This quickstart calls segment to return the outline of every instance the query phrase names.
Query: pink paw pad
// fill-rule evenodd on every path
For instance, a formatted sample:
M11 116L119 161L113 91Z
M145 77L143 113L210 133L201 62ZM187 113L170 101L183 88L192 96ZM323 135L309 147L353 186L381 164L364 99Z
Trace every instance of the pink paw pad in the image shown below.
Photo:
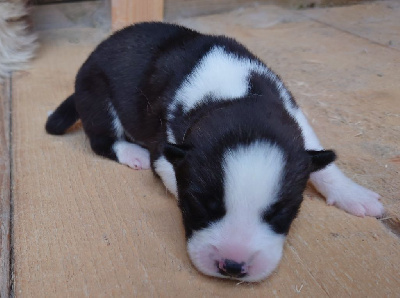
M136 170L145 169L150 169L150 156L148 150L143 148L138 145L130 143L123 141L119 141L114 144L113 148L116 155L119 163L126 165Z

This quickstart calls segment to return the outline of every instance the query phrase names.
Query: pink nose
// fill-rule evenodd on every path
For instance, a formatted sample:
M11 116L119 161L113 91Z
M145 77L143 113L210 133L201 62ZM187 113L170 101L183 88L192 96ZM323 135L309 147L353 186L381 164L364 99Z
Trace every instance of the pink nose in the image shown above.
M248 271L248 266L243 262L239 263L235 261L229 259L225 259L216 262L216 266L217 266L219 271L222 275L227 276L234 278L241 278L247 275Z

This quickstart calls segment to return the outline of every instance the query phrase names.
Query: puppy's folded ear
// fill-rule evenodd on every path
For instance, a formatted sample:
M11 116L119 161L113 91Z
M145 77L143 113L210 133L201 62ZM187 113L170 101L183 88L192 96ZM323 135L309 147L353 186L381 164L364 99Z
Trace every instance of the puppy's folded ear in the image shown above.
M184 159L187 153L190 149L191 148L187 145L179 145L175 144L167 143L164 148L164 152L163 152L166 159L172 163L174 163L179 162L179 161Z
M320 170L324 168L331 163L336 160L336 155L334 151L330 150L324 150L318 151L310 150L306 150L307 154L308 153L311 158L311 172L319 171Z

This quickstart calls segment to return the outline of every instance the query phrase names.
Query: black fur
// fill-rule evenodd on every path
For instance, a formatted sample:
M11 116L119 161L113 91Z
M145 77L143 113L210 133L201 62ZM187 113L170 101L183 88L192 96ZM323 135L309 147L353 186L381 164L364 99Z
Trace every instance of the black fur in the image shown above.
M114 107L128 137L149 150L152 162L163 155L174 165L178 186L179 205L182 211L187 237L191 236L192 232L203 228L223 217L226 212L224 204L222 157L227 150L259 140L266 140L277 145L284 151L287 162L284 172L284 186L279 195L279 201L263 214L264 221L270 223L277 233L286 233L298 211L307 180L311 171L321 168L334 160L334 154L330 152L320 154L308 153L304 150L304 142L297 124L285 109L277 87L275 83L256 73L251 74L249 96L222 102L207 100L200 106L185 115L179 106L170 121L167 116L167 108L186 76L191 73L198 62L212 47L219 45L229 53L263 63L242 45L227 37L204 35L180 26L157 23L141 23L119 31L98 46L85 62L77 74L74 93L47 119L46 130L52 134L61 134L79 118L95 152L108 158L117 159L111 148L116 139L112 129L109 104ZM178 144L168 144L166 130L167 122L174 134ZM297 108L294 98L290 97L291 104Z
M313 172L321 170L329 164L336 160L336 153L331 150L317 151L311 150L307 150L307 152L311 157L312 162L311 165L311 171Z
M56 135L60 135L64 134L66 130L76 122L80 118L75 108L74 98L72 94L50 115L46 123L46 131L50 134Z

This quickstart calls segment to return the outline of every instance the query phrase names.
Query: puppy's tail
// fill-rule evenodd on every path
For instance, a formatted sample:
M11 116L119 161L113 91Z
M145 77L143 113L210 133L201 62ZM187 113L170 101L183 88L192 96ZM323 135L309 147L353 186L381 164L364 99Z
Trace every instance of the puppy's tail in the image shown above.
M76 110L75 106L74 97L74 93L61 103L61 104L48 118L45 127L46 131L50 134L57 135L61 135L65 133L67 129L73 125L79 118L79 116Z

